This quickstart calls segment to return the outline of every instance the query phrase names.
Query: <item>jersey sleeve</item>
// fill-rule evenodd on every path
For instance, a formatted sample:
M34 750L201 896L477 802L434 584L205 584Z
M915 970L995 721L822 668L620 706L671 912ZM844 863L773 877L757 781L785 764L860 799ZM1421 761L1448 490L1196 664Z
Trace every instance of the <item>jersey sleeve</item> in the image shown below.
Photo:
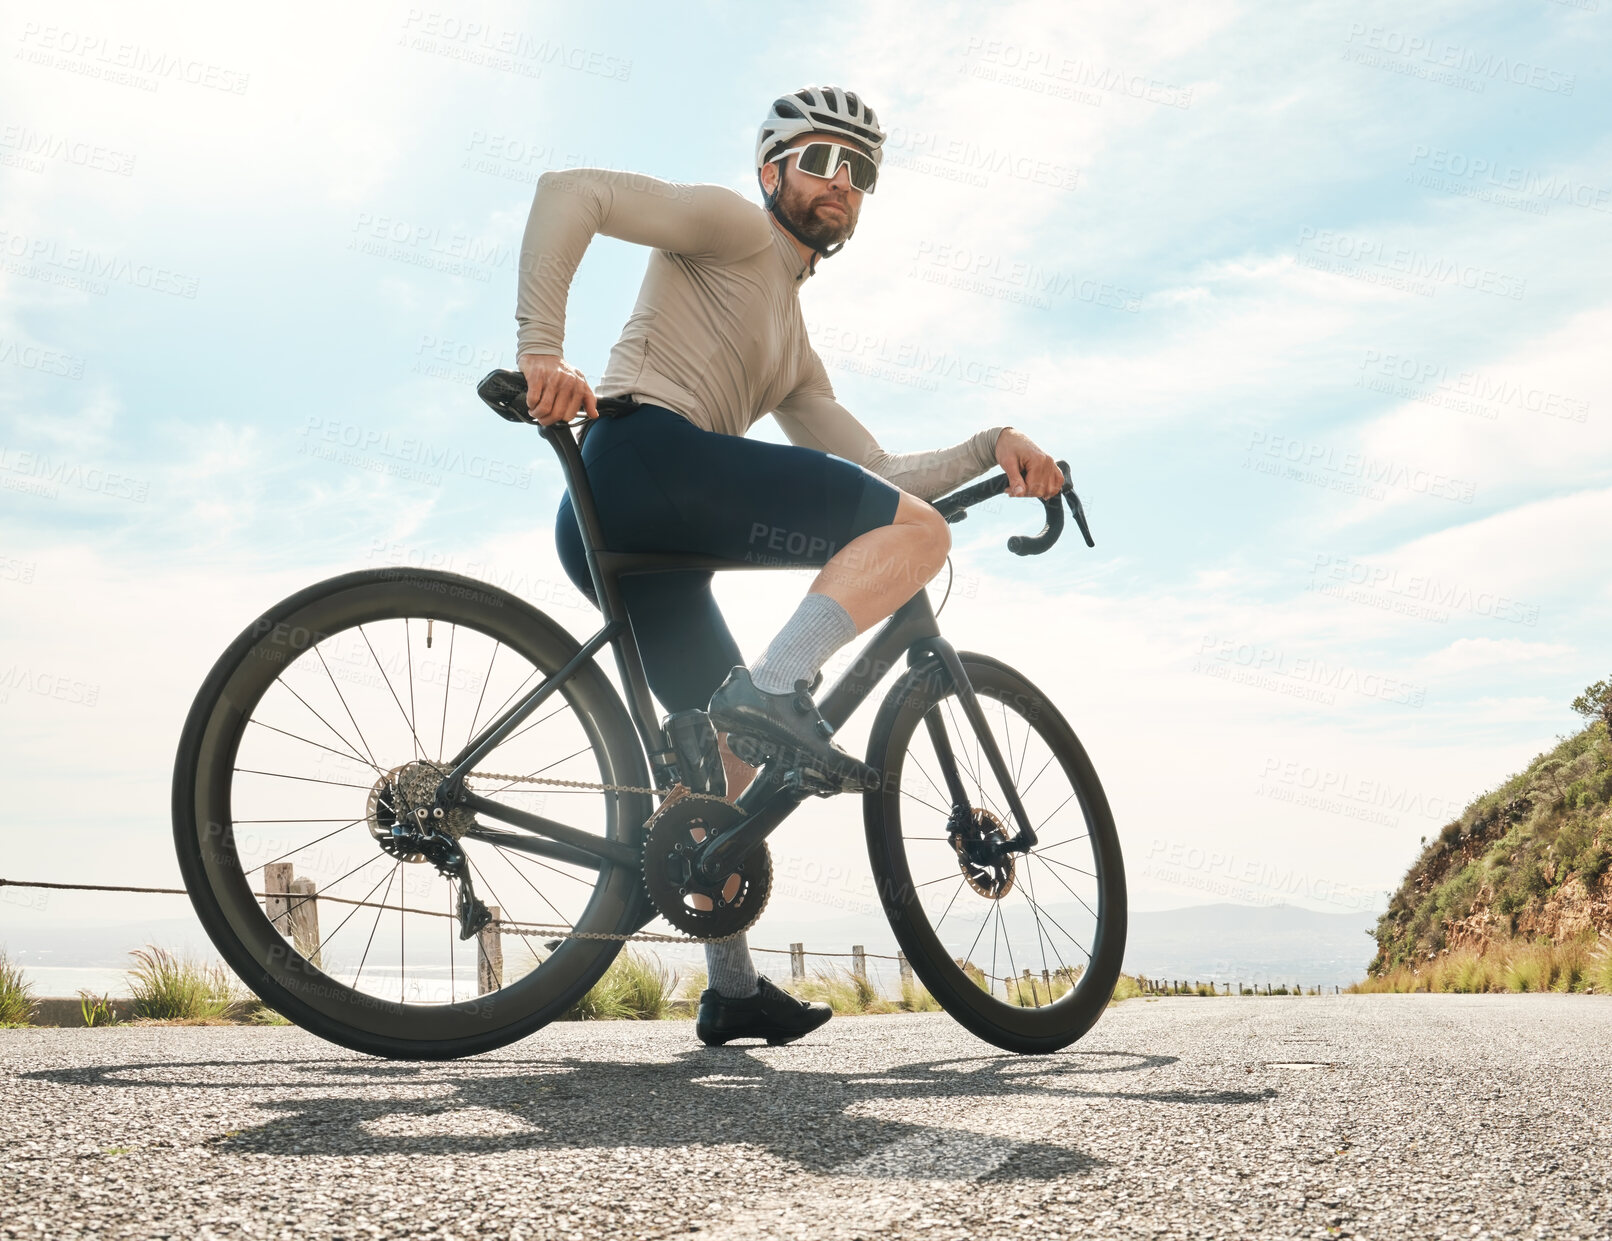
M567 299L571 280L592 238L598 233L715 264L735 263L771 244L771 232L764 211L734 191L718 185L667 182L641 174L611 170L580 168L546 172L539 178L522 241L517 294L517 353L562 353Z
M773 415L791 443L827 452L863 466L904 491L930 502L986 472L996 463L995 445L1002 426L988 428L955 445L936 450L895 454L884 451L867 428L836 400L820 357L812 350L806 377L776 408Z

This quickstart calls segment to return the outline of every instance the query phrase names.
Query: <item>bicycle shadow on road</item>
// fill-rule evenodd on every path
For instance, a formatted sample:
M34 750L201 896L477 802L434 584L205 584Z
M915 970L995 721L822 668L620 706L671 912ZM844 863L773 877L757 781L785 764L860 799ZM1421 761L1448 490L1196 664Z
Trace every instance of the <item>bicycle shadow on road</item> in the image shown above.
M868 1073L791 1067L775 1051L732 1047L680 1051L672 1061L628 1062L567 1056L403 1064L363 1059L136 1061L19 1074L19 1079L95 1089L227 1090L240 1108L269 1118L240 1129L225 1128L199 1142L218 1153L318 1156L487 1154L551 1149L658 1148L732 1144L758 1146L811 1172L884 1176L893 1157L896 1175L969 1179L1042 1179L1087 1173L1103 1164L1057 1134L1082 1115L1079 1101L1245 1108L1275 1096L1275 1090L1128 1089L1112 1078L1173 1065L1175 1056L1090 1050L1035 1058L991 1055L914 1062ZM980 1164L979 1150L996 1151Z

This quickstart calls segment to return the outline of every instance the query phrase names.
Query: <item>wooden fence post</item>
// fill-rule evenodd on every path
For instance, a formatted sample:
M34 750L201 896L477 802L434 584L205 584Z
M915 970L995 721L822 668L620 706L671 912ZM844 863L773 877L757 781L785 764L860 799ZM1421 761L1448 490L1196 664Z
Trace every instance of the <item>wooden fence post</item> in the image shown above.
M861 945L853 945L851 950L852 964L852 974L857 977L866 980L867 976L865 947Z
M265 911L271 923L280 934L290 937L289 914L289 900L290 884L293 877L293 864L284 862L268 863L264 868Z
M499 906L489 906L488 910L492 920L477 933L478 957L477 976L478 994L484 995L501 989L503 969L500 922L501 912Z
M297 952L316 967L320 965L320 937L318 919L316 883L311 877L295 877L289 881L290 905L288 918L290 937Z
M789 945L791 979L798 982L805 979L805 953L803 943L796 942Z
M914 977L911 965L903 952L898 950L897 957L899 977L902 985L907 986L913 985Z

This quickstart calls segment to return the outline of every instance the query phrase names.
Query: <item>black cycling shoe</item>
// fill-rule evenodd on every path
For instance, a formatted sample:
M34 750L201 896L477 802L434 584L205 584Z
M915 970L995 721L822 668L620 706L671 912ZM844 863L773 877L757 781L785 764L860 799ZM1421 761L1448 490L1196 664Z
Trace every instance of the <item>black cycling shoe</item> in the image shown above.
M729 734L729 748L736 756L753 765L775 758L849 792L880 788L880 773L830 742L834 728L824 719L811 696L807 681L798 679L794 692L769 693L756 688L746 667L736 665L712 697L707 711L714 727Z
M762 976L756 995L742 998L725 997L710 988L701 993L696 1026L697 1037L708 1046L721 1045L738 1038L763 1038L773 1046L789 1043L820 1027L830 1019L833 1010L827 1004L797 1000Z

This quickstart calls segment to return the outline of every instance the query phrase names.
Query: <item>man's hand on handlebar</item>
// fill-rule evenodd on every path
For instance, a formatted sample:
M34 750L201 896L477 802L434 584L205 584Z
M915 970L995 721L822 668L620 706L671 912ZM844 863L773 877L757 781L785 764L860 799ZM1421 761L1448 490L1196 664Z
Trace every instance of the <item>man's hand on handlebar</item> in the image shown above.
M1056 497L1064 486L1064 477L1054 458L1041 449L1022 432L1008 426L999 435L995 446L996 458L1008 478L1008 494L1015 496L1031 496L1042 500Z
M518 357L518 365L527 382L527 411L532 421L544 426L567 421L581 409L590 419L598 416L594 393L582 373L566 363L560 355L527 353Z

